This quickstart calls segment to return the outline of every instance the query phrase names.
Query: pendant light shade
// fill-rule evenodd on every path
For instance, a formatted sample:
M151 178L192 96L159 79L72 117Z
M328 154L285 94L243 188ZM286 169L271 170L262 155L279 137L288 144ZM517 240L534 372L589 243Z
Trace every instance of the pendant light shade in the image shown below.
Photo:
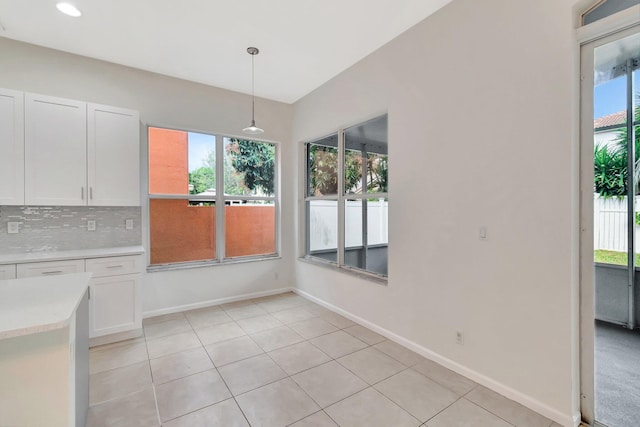
M255 76L254 67L254 57L259 53L259 49L255 47L248 47L247 52L251 55L252 61L252 114L251 125L243 129L243 132L247 134L254 135L260 134L264 132L264 130L256 126L255 121L255 103L254 80L254 74Z

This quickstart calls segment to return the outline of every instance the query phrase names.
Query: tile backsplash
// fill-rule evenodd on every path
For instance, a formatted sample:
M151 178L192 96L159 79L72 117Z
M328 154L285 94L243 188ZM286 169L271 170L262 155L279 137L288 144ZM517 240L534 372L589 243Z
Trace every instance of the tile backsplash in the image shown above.
M93 249L141 245L141 207L135 207L40 206L35 207L21 206L0 206L0 255L47 251L55 251ZM8 222L19 222L19 234L8 234ZM91 220L96 222L96 231L88 231L86 223ZM128 230L124 227L127 219L133 220L133 229Z

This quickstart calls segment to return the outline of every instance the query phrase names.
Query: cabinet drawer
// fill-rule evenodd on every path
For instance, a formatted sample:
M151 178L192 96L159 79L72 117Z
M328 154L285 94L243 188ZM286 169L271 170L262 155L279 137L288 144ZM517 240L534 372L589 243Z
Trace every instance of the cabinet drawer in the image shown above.
M17 266L17 278L23 278L41 276L46 276L63 274L80 273L85 271L85 264L84 260L68 260L66 261L56 261L19 264Z
M111 276L129 274L140 273L141 269L142 256L138 255L133 256L111 257L104 258L86 259L86 271L93 273L93 278L100 277Z
M15 264L12 264L8 265L0 265L0 280L4 280L15 279L16 277L16 266Z

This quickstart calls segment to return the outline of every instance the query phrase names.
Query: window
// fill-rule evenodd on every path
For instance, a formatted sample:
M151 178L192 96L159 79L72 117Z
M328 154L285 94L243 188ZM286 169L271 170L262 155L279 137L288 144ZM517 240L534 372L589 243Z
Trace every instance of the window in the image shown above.
M388 275L388 180L387 117L386 115L343 130L338 133L306 144L306 169L307 173L305 201L306 209L306 257L313 259L319 259L347 267L383 276Z
M220 262L231 258L272 256L276 254L276 209L278 202L276 195L276 144L168 129L149 127L149 197L150 265L157 265L210 261Z
M583 25L587 25L634 6L638 4L638 0L620 0L614 1L598 0L582 15Z

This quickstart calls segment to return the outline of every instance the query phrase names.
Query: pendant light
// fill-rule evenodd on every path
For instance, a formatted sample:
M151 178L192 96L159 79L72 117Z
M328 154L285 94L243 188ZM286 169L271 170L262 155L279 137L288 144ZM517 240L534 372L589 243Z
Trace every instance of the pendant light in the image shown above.
M253 135L260 134L264 132L264 130L260 128L255 125L255 104L254 81L254 57L259 53L259 49L255 47L248 47L247 52L251 55L252 61L252 116L251 125L243 129L244 133Z

